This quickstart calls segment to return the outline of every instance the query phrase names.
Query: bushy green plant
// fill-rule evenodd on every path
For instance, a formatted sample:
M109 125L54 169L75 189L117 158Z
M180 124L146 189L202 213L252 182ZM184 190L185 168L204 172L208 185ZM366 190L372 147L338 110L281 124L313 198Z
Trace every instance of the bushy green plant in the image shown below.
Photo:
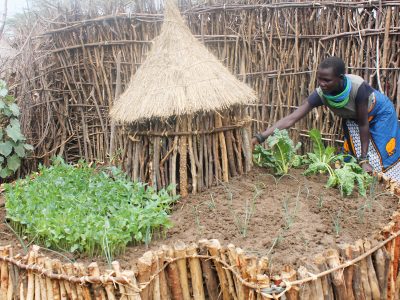
M267 142L268 148L266 149L260 145L256 145L253 155L253 159L255 163L259 166L264 167L269 167L273 168L276 175L283 175L288 173L289 169L293 166L299 166L301 163L301 157L296 154L301 145L301 143L294 144L293 140L289 136L287 130L283 130L275 129L274 134L268 137Z
M338 187L342 195L346 196L350 196L357 185L358 191L360 195L365 196L367 191L368 186L372 183L372 177L367 173L353 160L351 161L342 163L340 168L334 168L334 176L330 176L328 179L327 186L330 187Z
M0 177L5 178L15 173L21 164L21 159L25 157L28 151L33 150L33 147L25 142L26 140L24 136L21 132L20 125L18 118L20 111L14 99L11 95L8 95L6 84L3 80L0 80Z
M313 144L313 152L307 153L308 159L308 167L304 173L306 175L320 173L324 173L328 172L331 175L333 175L333 169L331 165L335 162L339 160L343 160L343 155L335 155L335 148L330 146L326 147L323 142L320 132L316 129L312 129L309 134Z
M50 167L40 166L39 173L28 178L19 180L12 184L6 185L6 204L7 216L11 221L11 225L19 232L50 248L81 252L90 256L100 254L108 255L122 252L129 242L150 243L153 233L170 227L169 213L172 205L178 198L171 195L172 187L158 192L144 184L131 182L122 171L114 167L92 167L81 161L76 167L68 164L58 157Z
M307 153L309 161L308 167L304 173L306 175L321 173L328 173L329 175L327 182L327 187L338 187L340 190L342 195L347 196L351 195L355 187L358 186L358 192L365 197L366 193L366 189L372 181L372 177L368 174L358 165L353 157L340 154L335 154L335 149L332 147L326 147L324 146L320 132L316 129L311 129L310 134L313 144L313 152ZM336 163L336 167L332 167L334 163ZM347 158L347 162L345 162L345 158Z

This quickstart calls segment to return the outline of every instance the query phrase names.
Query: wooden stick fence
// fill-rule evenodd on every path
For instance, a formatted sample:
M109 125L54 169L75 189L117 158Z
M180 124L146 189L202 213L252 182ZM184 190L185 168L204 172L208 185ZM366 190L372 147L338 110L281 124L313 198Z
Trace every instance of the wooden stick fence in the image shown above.
M127 144L121 158L124 163L123 167L133 180L148 182L153 186L159 188L165 188L171 184L174 188L175 194L178 186L181 195L186 196L189 192L196 193L220 182L227 182L232 177L246 173L251 169L252 161L250 141L251 137L250 132L251 123L240 108L227 111L206 113L175 118L171 118L165 122L154 121L130 126L125 129L128 137Z
M182 4L181 8L193 33L235 74L254 88L259 96L259 104L247 107L247 112L253 121L252 132L259 131L296 108L315 87L316 71L319 62L327 55L336 55L342 57L352 73L358 74L377 88L381 88L394 102L397 112L400 113L400 57L398 53L400 13L398 1L384 1L339 2L329 1L317 2L277 2L233 4L195 6L189 1ZM90 10L89 19L79 12L78 8L67 14L63 11L47 10L48 18L42 17L32 29L32 22L18 28L20 36L15 42L25 49L18 57L19 67L13 78L14 84L13 90L22 108L22 127L29 140L35 147L35 153L25 165L24 173L37 166L38 159L46 164L52 155L62 155L69 161L75 161L81 158L104 161L117 157L125 169L126 165L121 157L132 150L129 137L118 127L112 135L108 111L115 98L117 85L123 91L131 76L140 65L149 48L150 42L158 33L162 19L161 10L138 0L136 10L131 14L114 12L124 10L113 6L113 15L100 15L94 10ZM328 111L321 108L312 112L309 117L297 124L292 136L303 141L306 150L309 146L308 140L297 133L314 127L320 129L324 137L330 140L341 131L341 122ZM102 12L111 14L111 8L105 6ZM45 21L57 15L57 22ZM118 53L121 53L118 73ZM120 74L120 84L117 84L117 74ZM110 153L110 144L114 152Z
M342 245L337 249L329 249L322 254L316 256L313 264L302 266L296 271L290 266L286 266L279 275L270 276L267 257L258 258L246 255L243 250L232 245L223 248L217 240L202 240L197 244L186 245L182 242L177 242L173 247L163 246L157 251L148 251L135 263L134 270L122 270L117 260L112 263L113 270L107 270L101 273L95 261L86 267L78 263L70 263L62 264L59 260L51 259L40 254L40 247L34 246L24 258L19 255L13 256L13 250L10 246L0 247L0 299L7 299L132 299L139 300L156 299L279 299L284 295L288 299L398 299L400 288L399 268L400 250L400 212L395 212L390 223L382 231L383 241L373 245L369 239L358 240L352 245Z

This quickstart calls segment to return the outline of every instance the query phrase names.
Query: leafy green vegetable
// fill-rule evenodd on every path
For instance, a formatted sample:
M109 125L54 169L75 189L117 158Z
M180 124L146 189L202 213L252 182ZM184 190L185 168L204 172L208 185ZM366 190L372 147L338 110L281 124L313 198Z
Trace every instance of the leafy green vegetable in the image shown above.
M68 165L60 158L55 158L51 167L39 166L39 173L28 178L18 180L13 184L6 184L6 203L7 217L11 220L11 224L16 231L31 238L37 243L56 249L64 249L72 252L77 251L91 256L103 253L105 255L121 253L129 242L149 243L154 233L158 233L172 226L168 216L172 205L178 198L172 195L172 186L158 192L142 183L131 182L122 171L114 167L90 167L86 162L81 162L76 166Z
M275 174L279 175L283 175L288 173L289 169L293 166L299 166L301 163L301 157L296 154L297 150L301 147L301 143L294 145L293 141L289 137L287 130L282 130L276 129L273 135L268 138L267 141L268 149L263 148L261 145L257 145L254 151L253 158L255 162L258 166L265 167L270 167L274 169Z
M334 176L329 177L327 184L328 187L338 187L340 190L342 195L349 196L351 195L354 189L355 185L357 185L359 194L365 196L367 188L372 182L372 177L363 170L358 164L354 162L343 163L342 167L334 170Z
M12 96L8 95L8 90L4 81L0 80L0 155L0 177L3 178L10 176L17 171L21 164L21 159L27 155L26 151L32 151L33 147L30 145L25 143L25 138L21 131L20 124L18 118L20 111Z
M327 183L327 187L338 187L343 195L347 196L351 195L356 185L358 186L358 192L365 197L366 193L366 189L372 181L372 177L369 175L356 163L354 158L347 155L349 162L344 162L345 156L341 154L337 155L336 156L334 147L326 147L324 146L320 132L316 129L312 129L310 132L310 136L313 142L313 153L307 153L309 159L309 163L308 167L304 173L306 175L328 172L329 176ZM336 168L331 167L334 163L338 164Z
M310 136L313 143L313 152L307 154L309 159L309 163L308 167L304 173L306 175L314 174L319 173L324 173L328 172L330 176L333 176L333 169L331 166L332 163L339 160L343 160L343 155L335 155L335 148L328 146L327 148L323 143L322 138L320 132L316 129L312 129L310 132Z

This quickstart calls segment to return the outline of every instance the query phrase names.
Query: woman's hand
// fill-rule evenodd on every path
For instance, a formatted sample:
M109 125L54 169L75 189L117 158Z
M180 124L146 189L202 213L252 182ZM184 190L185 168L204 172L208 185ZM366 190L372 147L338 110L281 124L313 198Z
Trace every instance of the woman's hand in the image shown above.
M253 137L251 141L252 150L254 150L255 146L259 144L259 143L256 137Z
M373 172L373 169L369 162L363 162L365 163L361 163L360 165L363 169L366 172L370 174Z

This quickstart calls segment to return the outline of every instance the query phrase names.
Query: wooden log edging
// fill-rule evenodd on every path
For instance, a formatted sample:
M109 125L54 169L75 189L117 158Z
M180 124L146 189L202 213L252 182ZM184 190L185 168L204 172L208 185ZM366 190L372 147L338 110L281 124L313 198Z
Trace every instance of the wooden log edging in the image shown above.
M261 294L266 297L272 299L276 299L282 296L292 288L292 287L301 285L311 281L315 281L320 278L331 274L340 270L342 270L354 265L359 262L369 257L378 250L380 249L396 238L400 236L400 230L399 230L384 241L379 243L379 244L365 252L361 255L356 258L331 268L325 271L321 272L317 274L311 274L309 271L308 274L313 275L299 280L289 281L282 279L285 285L285 290L279 294L275 296L271 296L270 294L266 293L261 290Z
M400 210L392 214L391 222L381 230L382 241L373 244L374 240L358 240L352 245L340 245L338 249L328 249L325 253L318 255L313 263L308 263L296 270L289 266L285 267L280 275L271 276L268 258L257 258L246 255L243 250L232 245L222 246L218 240L200 240L198 244L175 243L174 247L163 246L157 251L147 251L131 270L122 270L118 262L113 262L112 269L101 273L96 263L87 266L77 263L62 264L59 260L51 259L40 254L40 247L34 245L26 256L14 255L11 246L0 247L0 299L22 299L26 300L41 299L80 299L89 300L94 299L155 300L194 299L249 299L279 299L284 295L289 299L342 299L398 299L400 288L399 262L400 258ZM380 176L380 180L390 184L384 176Z
M95 298L104 299L106 292L109 298L118 290L131 289L132 296L141 294L141 299L153 299L151 286L170 265L179 261L184 262L181 266L186 268L187 260L196 274L190 281L188 274L183 277L177 279L179 285L183 284L182 280L195 282L197 298L204 299L204 293L202 289L206 284L200 275L202 261L211 261L221 268L217 275L218 284L221 280L227 282L221 288L227 299L233 299L232 293L242 297L233 297L237 299L246 299L249 294L257 293L268 299L278 299L292 290L294 286L301 286L307 283L318 281L319 293L323 293L323 283L317 280L353 266L367 258L371 259L371 255L392 242L400 235L400 230L390 235L384 240L355 258L316 274L312 273L303 267L303 277L299 280L293 280L293 274L283 278L280 286L285 289L277 294L269 292L271 286L269 280L265 280L265 274L257 274L258 281L252 281L244 274L250 274L249 268L243 269L240 261L231 261L232 265L220 256L227 251L232 253L232 245L228 250L222 249L218 241L201 240L200 244L212 250L213 255L198 254L201 250L195 245L191 245L186 250L186 245L182 244L179 251L184 251L172 258L168 254L163 266L154 270L150 275L150 270L154 256L150 251L143 255L149 266L145 278L138 286L136 280L132 280L132 276L120 271L118 266L117 270L106 275L100 275L95 262L87 268L97 271L90 271L93 275L78 276L83 274L83 266L77 266L81 272L73 275L69 272L64 274L61 270L66 269L68 264L64 266L48 258L44 258L44 264L39 263L37 259L40 247L34 245L27 258L28 264L22 263L22 257L13 258L7 255L11 250L10 246L0 248L0 269L3 280L10 283L1 286L0 295L7 290L12 294L13 290L9 287L13 286L12 280L13 276L5 276L5 274L17 267L19 271L23 270L27 271L27 294L26 299L33 299L34 294L47 289L47 297L55 298L54 293L58 294L63 293L65 298L80 299L79 294L83 294L83 291L77 292L80 288L86 289L86 298L82 295L82 299L88 299L90 292L86 286L91 285L92 289L96 290ZM377 270L376 284L381 281L385 282L384 275ZM393 227L400 226L400 213L396 213L398 217ZM227 274L234 279L228 289ZM235 248L233 252L239 257L243 255L238 252L239 248ZM20 283L20 293L24 293L24 284ZM337 257L337 262L340 256L336 250L331 250ZM188 285L184 285L188 297L190 289ZM372 262L364 272L371 272ZM41 285L40 281L46 279L45 288ZM398 277L393 274L398 270L392 270L393 280ZM375 287L374 291L378 294L379 288ZM311 292L305 294L308 298ZM59 265L55 270L54 264ZM382 283L381 286L381 294L387 294L382 292Z

